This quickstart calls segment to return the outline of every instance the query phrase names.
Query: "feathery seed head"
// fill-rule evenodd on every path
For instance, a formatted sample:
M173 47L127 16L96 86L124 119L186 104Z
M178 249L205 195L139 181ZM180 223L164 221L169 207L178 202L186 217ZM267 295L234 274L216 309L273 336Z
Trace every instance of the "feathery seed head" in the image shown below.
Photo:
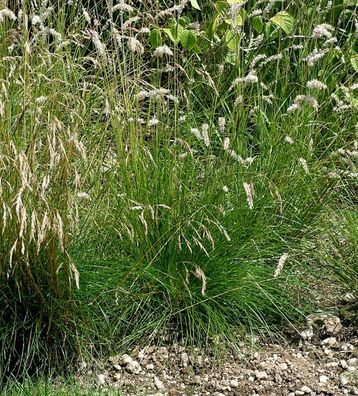
M280 258L277 265L276 270L275 268L274 278L277 278L280 274L288 257L288 253L284 253Z
M252 210L254 207L253 196L254 198L254 188L252 183L248 183L244 182L243 185L247 198L247 202L250 209Z
M140 41L133 37L130 37L128 40L128 46L129 50L133 53L144 54L144 48Z
M163 45L156 48L153 54L154 57L173 56L173 52L172 51L167 45Z
M306 88L313 89L322 90L327 89L327 85L316 79L315 79L308 81L306 86L308 87Z

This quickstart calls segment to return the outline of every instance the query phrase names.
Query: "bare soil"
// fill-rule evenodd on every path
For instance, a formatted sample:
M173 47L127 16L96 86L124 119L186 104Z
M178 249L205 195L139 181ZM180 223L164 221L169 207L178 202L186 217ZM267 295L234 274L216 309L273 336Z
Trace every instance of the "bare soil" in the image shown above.
M113 356L95 368L82 365L81 383L94 385L102 392L109 395L148 395L167 396L181 395L250 396L259 395L263 396L328 395L358 395L358 338L353 327L343 325L338 317L327 315L317 315L308 319L307 328L289 341L277 343L260 343L255 348L242 345L239 352L228 352L218 357L211 352L187 348L177 344L169 346L149 346L142 348L136 348L125 355Z

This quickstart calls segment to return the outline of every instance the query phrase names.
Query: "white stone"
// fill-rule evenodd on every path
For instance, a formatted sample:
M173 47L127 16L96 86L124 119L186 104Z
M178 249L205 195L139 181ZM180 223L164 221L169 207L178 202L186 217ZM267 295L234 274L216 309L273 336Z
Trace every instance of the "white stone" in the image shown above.
M314 333L312 328L309 328L305 330L300 333L301 338L305 340L309 340L313 337Z
M120 372L122 369L123 368L119 365L117 364L116 363L113 367L114 370L118 372Z
M237 388L239 386L239 382L236 380L230 380L229 385L233 388Z
M340 318L336 316L331 316L324 321L324 325L328 334L336 335L341 331L343 327L341 323Z
M327 368L332 367L332 368L334 367L338 367L339 365L339 363L337 362L328 362L330 363L326 363L325 366L325 367L329 367Z
M268 363L264 361L260 363L259 363L258 367L263 370L267 369L268 364L266 364Z
M124 367L125 366L133 362L133 358L127 354L125 354L122 356L121 363Z
M148 364L147 366L146 364L146 368L149 372L150 371L154 370L154 365L152 364Z
M324 375L321 375L319 378L319 382L324 384L328 382L329 379L330 378Z
M341 348L342 351L345 351L354 350L354 346L352 344L348 343L344 344L343 344Z
M337 346L337 339L334 337L331 337L327 338L322 341L322 345L329 346L327 347L332 347Z
M283 371L289 370L288 369L288 365L285 363L281 363L279 366L279 368Z
M255 377L259 380L267 379L268 378L268 374L264 371L262 371L256 370L255 373Z
M120 372L117 372L113 375L113 379L116 381L120 381L122 378L122 376Z
M87 368L87 363L85 361L81 361L79 365L80 370L83 370Z
M332 350L328 348L324 348L324 349L323 351L325 355L329 357L333 357L333 352Z
M139 351L138 355L138 359L140 360L144 359L144 358L146 355L148 348L149 347L147 347L143 348L143 349Z
M137 361L133 360L132 361L132 362L128 364L127 363L126 369L129 373L134 374L139 374L142 370L141 366L140 365Z
M104 385L106 382L106 378L104 374L101 374L97 375L97 381L99 385Z
M357 367L358 363L358 359L356 358L350 358L347 362L348 366L355 367Z
M345 361L347 360L342 360L341 359L340 364L343 369L346 369L348 366L347 362Z
M340 376L340 381L341 385L345 386L346 385L349 383L349 379L347 375L344 373L343 372Z
M157 377L155 375L154 380L154 385L158 390L162 390L164 389L164 385L162 381Z
M303 386L301 389L301 391L307 394L313 393L312 392L312 390L307 386Z
M181 354L181 360L183 367L186 367L187 366L189 361L188 354L185 352Z

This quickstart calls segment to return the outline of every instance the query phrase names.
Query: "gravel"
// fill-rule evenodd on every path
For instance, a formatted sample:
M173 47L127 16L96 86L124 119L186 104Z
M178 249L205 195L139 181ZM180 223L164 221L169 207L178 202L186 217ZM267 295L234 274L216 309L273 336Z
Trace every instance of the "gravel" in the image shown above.
M120 390L121 394L126 396L143 395L171 396L184 395L271 396L287 396L306 395L321 396L358 395L358 340L349 328L344 328L338 317L324 315L309 319L308 324L313 333L312 337L284 343L262 343L254 351L243 343L239 353L229 349L217 359L214 350L191 349L178 344L163 346L150 345L143 348L137 347L123 355L113 356L106 362L100 362L101 369L85 366L81 371L81 383L92 386L96 383L99 388L107 390Z

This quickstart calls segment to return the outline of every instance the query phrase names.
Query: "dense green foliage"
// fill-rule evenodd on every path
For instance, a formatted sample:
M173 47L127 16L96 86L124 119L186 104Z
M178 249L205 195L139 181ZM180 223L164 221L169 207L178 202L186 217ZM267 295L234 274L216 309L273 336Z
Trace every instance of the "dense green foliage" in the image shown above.
M46 355L51 366L85 356L122 348L142 339L153 340L164 335L202 344L219 336L229 341L253 332L271 335L280 327L296 323L311 309L311 301L299 301L295 292L298 281L301 288L310 288L295 276L298 267L307 270L305 247L325 233L331 212L339 207L351 213L357 188L357 8L352 1L193 1L171 2L97 2L96 6L84 8L76 2L24 2L13 9L0 9L0 308L0 379L9 374L40 371ZM323 243L314 265L321 265L324 256L343 282L357 281L356 263L343 259L332 261L328 247ZM349 248L357 252L356 215L347 216Z

